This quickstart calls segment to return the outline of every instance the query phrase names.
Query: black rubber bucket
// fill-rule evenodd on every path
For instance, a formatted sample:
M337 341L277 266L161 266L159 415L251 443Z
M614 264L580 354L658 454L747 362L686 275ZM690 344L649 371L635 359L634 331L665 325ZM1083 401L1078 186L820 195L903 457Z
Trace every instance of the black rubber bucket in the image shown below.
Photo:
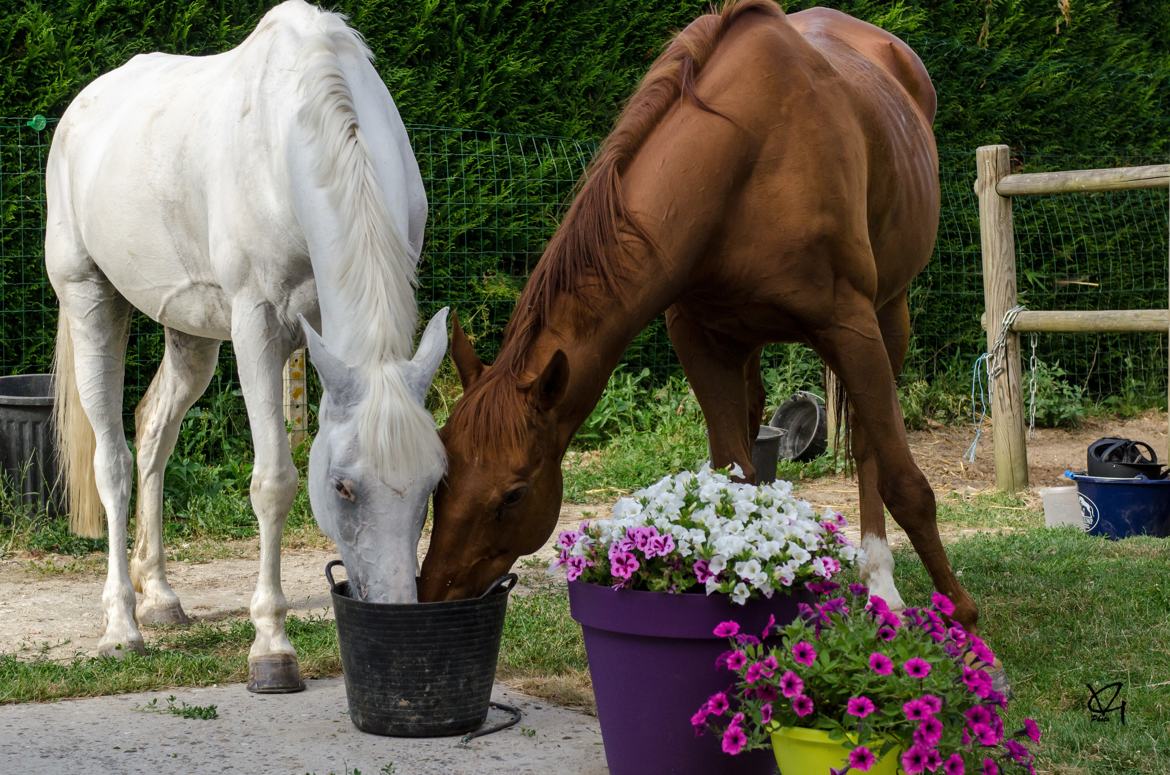
M0 377L0 473L8 480L6 485L16 491L24 503L46 507L51 514L61 513L59 490L56 486L58 475L53 420L53 374L31 374Z
M780 442L779 459L805 462L812 460L824 453L827 448L827 422L824 402L819 396L805 391L797 391L793 396L778 407L773 415L769 424L786 432Z
M357 729L373 734L402 737L432 737L458 735L478 729L486 720L494 680L508 597L518 578L510 573L495 581L483 595L475 599L413 604L383 604L360 601L349 596L349 581L334 582L332 570L343 563L335 559L326 565L325 573L331 589L350 716Z
M775 481L779 450L785 431L768 425L761 425L754 443L752 453L752 463L755 470L757 484L767 484Z

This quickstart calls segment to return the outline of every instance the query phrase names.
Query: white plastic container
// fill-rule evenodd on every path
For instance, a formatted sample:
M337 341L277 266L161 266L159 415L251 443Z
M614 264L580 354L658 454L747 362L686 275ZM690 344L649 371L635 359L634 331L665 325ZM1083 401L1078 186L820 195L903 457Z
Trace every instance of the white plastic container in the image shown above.
M1038 488L1038 493L1042 496L1046 527L1057 527L1069 525L1079 527L1083 527L1078 491L1075 486L1063 486L1059 487L1046 487Z

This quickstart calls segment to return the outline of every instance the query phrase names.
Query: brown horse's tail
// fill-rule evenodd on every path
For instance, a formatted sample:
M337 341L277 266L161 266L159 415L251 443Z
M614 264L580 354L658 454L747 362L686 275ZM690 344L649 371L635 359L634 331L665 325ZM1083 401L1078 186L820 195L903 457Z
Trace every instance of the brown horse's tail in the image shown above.
M826 366L825 374L826 392L826 401L834 416L832 447L835 462L843 455L846 470L851 473L853 464L849 400L843 382L833 374L831 370Z
M98 494L94 473L94 456L96 449L96 438L88 418L83 411L77 386L72 339L65 311L60 310L53 369L55 376L54 384L55 398L54 406L56 439L60 476L64 482L71 529L76 534L91 538L102 538L104 525L104 511Z

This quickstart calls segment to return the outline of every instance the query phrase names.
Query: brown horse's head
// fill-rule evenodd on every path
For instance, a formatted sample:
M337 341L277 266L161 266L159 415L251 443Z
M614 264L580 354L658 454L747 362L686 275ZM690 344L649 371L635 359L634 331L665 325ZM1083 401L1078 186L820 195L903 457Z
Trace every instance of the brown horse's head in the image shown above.
M422 571L419 598L429 601L467 598L481 594L494 579L507 572L519 556L539 550L556 525L562 496L561 460L565 443L558 428L557 409L565 393L569 375L568 360L560 349L526 358L530 367L485 366L479 359L455 319L451 353L465 391L440 433L447 451L448 473L435 492L433 533Z

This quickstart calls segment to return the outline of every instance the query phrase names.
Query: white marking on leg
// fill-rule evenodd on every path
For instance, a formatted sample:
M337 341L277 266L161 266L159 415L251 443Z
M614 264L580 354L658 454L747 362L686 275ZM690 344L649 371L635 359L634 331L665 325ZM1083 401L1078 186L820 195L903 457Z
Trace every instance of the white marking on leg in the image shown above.
M906 607L896 587L892 575L894 563L891 551L885 539L875 535L870 535L863 538L862 545L865 557L860 568L861 579L869 589L871 595L880 597L885 600L892 610L900 610Z

